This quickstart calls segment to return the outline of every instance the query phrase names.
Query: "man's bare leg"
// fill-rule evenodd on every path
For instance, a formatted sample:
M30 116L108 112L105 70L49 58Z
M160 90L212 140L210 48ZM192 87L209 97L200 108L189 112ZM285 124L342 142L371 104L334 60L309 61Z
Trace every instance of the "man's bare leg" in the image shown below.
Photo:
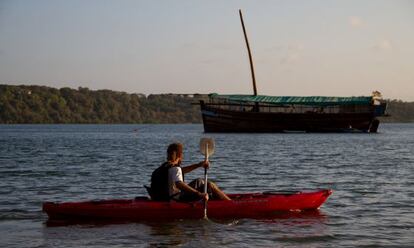
M211 190L214 196L222 200L231 200L231 198L230 198L220 189L219 188L216 184L209 182L208 181L208 186Z

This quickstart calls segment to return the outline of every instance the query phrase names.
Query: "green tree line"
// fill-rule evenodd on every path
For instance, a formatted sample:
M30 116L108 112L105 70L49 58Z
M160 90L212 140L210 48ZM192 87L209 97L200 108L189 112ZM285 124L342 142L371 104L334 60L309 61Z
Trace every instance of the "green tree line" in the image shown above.
M81 87L77 89L65 88L58 89L44 86L26 86L0 85L0 123L10 124L15 123L202 123L199 106L192 104L202 99L206 100L207 96L198 94L191 95L177 94L153 94L146 96L142 94L131 94L108 90L91 90ZM405 102L398 100L388 100L387 112L390 116L380 118L384 122L414 122L414 102Z
M389 116L385 117L379 117L380 121L385 122L403 123L414 122L414 102L406 102L399 100L387 100L388 104L386 113L387 112Z
M156 95L130 94L123 92L119 92L108 90L91 90L81 87L77 89L65 88L58 89L44 86L22 86L0 85L0 123L201 123L201 117L199 106L190 104L198 101L207 96L198 94L192 95L166 94Z

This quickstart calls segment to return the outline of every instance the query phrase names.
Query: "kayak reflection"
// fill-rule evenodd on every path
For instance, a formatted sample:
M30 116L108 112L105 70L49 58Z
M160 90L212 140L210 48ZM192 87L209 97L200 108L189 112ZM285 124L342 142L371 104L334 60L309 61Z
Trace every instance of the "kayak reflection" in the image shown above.
M229 225L227 226L239 225L248 220L253 220L265 223L281 223L281 220L290 225L310 225L316 223L324 223L327 218L327 216L319 210L308 210L306 211L277 211L265 216L260 214L256 215L251 215L247 218L227 218L221 219L209 218L209 220L202 219L196 220L168 220L162 221L158 220L152 221L143 221L113 220L109 220L101 219L103 220L77 219L50 219L45 222L46 227L55 227L77 225L91 227L99 227L107 225L138 223L151 227L155 234L179 234L179 233L179 229L171 228L179 224L182 225L186 223L197 223L197 225L203 224L205 223L212 224ZM178 232L178 233L170 233L172 232Z

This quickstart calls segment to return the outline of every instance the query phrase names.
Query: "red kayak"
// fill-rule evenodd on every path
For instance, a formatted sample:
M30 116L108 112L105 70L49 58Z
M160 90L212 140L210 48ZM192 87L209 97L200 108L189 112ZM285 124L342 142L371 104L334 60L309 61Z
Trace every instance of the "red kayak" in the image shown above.
M58 203L47 202L43 204L43 211L47 213L50 220L125 220L130 221L153 220L180 219L196 219L203 218L204 214L204 203L199 201L197 202L161 202L153 201L145 197L138 197L131 200L109 200L78 202ZM212 200L208 201L208 217L220 219L235 218L259 218L274 214L275 212L313 210L318 209L327 199L332 194L332 190L328 189L310 192L276 192L241 194L228 194L232 201Z

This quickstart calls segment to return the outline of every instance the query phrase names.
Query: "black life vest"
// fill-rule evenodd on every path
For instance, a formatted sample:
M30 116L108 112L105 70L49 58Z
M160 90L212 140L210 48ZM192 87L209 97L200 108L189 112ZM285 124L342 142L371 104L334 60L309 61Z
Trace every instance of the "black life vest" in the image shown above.
M153 172L151 176L151 190L150 195L152 200L159 201L169 201L170 199L169 193L168 176L168 172L169 170L172 166L172 164L168 162L165 162L155 170Z

